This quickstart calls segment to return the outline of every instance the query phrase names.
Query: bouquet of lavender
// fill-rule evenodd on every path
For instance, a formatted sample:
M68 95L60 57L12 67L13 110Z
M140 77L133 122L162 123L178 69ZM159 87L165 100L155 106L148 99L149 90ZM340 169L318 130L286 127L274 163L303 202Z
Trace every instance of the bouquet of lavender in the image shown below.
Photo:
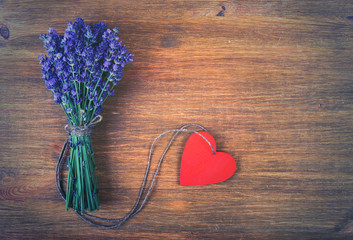
M66 195L66 211L70 208L82 212L86 209L90 211L98 210L99 206L97 182L93 148L91 143L90 130L102 118L99 114L103 107L103 104L109 95L114 95L114 88L122 78L124 65L132 61L132 54L128 53L124 45L119 41L117 28L110 30L104 22L98 23L91 26L85 24L83 18L77 18L75 23L69 22L65 31L64 35L60 35L51 27L47 33L40 36L49 55L40 55L39 58L42 69L42 75L48 90L52 91L55 103L60 104L66 115L69 124L65 127L69 131L70 155L68 162L69 170Z

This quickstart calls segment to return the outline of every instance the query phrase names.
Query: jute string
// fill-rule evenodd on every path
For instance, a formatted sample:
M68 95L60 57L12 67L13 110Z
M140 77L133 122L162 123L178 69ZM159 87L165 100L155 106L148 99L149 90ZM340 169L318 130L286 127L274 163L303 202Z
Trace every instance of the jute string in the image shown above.
M83 124L83 118L84 110L81 110L81 116L80 125L78 126L74 126L70 124L65 125L65 129L69 134L70 135L78 137L82 137L85 135L89 136L90 135L91 135L92 130L95 125L102 121L103 117L100 115L95 116L88 124Z
M196 131L188 129L186 128L193 127L197 127L207 132L205 128L200 125L196 124L187 124L178 129L172 129L164 132L157 137L156 137L151 146L149 152L147 165L144 176L137 199L134 205L126 216L122 218L116 218L110 219L91 215L84 212L82 213L75 210L75 213L84 221L94 226L106 229L111 229L120 227L126 221L134 216L142 210L146 203L151 193L157 177L160 167L165 156L175 139L181 132L185 132L196 133L201 137L207 142L211 149L213 154L215 154L212 144L200 133ZM146 189L145 188L147 182L147 178L149 174L153 150L156 143L160 138L167 134L173 132L174 134L170 140L159 160L158 164L154 173L152 180L144 197L142 199L142 196ZM63 147L59 158L56 167L56 186L63 200L66 200L66 195L61 186L60 181L61 170L64 158L69 145L69 140L66 140ZM73 133L77 136L84 136L80 134L90 134L92 128L103 119L99 114L99 118L94 119L85 127L70 126L69 134ZM99 221L107 222L105 224L97 223ZM67 131L68 126L64 127ZM107 225L107 223L112 223L114 224Z

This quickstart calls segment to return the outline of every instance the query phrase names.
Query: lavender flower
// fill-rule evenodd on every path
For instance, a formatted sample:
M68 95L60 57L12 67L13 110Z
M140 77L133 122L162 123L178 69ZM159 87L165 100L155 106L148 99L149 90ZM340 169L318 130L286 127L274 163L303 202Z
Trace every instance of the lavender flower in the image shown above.
M104 22L98 23L91 26L85 24L83 18L77 18L75 22L69 22L63 35L58 34L53 28L49 28L48 32L40 36L46 49L48 54L39 56L40 63L42 67L42 77L48 89L52 91L56 103L61 104L68 118L73 125L79 125L81 117L80 112L84 110L86 117L86 125L96 115L100 112L103 107L102 105L109 95L114 95L114 86L118 84L123 75L123 70L126 64L133 61L133 55L127 51L126 47L122 43L117 35L119 32L118 27L110 30Z
M85 24L83 18L77 18L75 22L69 22L63 35L58 34L52 27L48 32L40 36L47 51L47 55L42 55L38 57L41 65L42 77L48 90L52 91L55 102L61 105L71 126L87 125L103 109L103 104L107 97L114 94L114 88L119 82L123 75L123 70L126 64L133 61L133 55L128 52L117 35L120 31L115 27L112 32L104 22L91 25ZM66 209L72 208L82 212L86 209L93 211L99 209L97 181L93 150L89 134L82 136L70 135L69 141L71 150L70 155L66 197Z

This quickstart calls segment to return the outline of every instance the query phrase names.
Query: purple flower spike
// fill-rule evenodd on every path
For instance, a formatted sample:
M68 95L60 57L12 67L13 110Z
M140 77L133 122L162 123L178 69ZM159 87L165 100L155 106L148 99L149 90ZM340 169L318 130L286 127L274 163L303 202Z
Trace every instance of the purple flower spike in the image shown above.
M105 61L103 65L106 69L107 68L112 64L108 61Z
M55 103L61 104L60 103L62 102L61 98L61 94L57 92L55 93L54 94L54 99Z
M127 63L132 62L132 54L129 53L118 37L119 29L116 27L111 30L107 28L107 24L102 22L91 25L86 24L82 18L78 17L75 21L68 23L66 28L64 34L58 34L55 29L49 28L48 32L40 35L40 39L43 41L44 46L47 51L47 55L39 55L38 59L40 63L42 72L42 77L45 82L46 87L53 92L55 102L62 105L71 124L76 124L81 121L79 113L81 109L85 110L85 120L86 125L96 115L102 110L102 104L108 96L114 94L113 88L121 79L123 75L123 70ZM112 83L109 86L107 80Z

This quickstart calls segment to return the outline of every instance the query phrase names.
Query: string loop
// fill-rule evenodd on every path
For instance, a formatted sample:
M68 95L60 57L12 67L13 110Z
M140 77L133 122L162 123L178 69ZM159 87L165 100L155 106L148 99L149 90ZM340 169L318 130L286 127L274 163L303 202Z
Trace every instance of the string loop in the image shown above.
M151 193L157 177L160 167L165 156L170 147L180 132L190 132L195 133L202 137L209 145L211 149L213 154L215 154L215 151L211 143L200 133L196 131L188 129L186 128L193 127L197 127L201 129L206 132L208 132L205 128L200 125L196 124L187 124L178 129L174 129L166 131L155 138L150 148L147 165L145 173L136 202L129 212L125 217L121 218L112 219L104 218L88 214L84 212L82 213L75 210L75 213L84 221L94 226L106 229L118 228L119 227L130 218L131 218L141 211L145 205L149 196ZM147 192L143 199L142 198L143 193L144 193L148 175L149 173L151 162L153 149L157 141L163 136L171 132L174 132L174 134L169 142L160 158ZM60 181L61 169L64 158L70 142L66 140L63 147L59 158L56 167L56 186L61 196L65 201L66 195L61 186ZM86 124L87 128L93 127L93 126L101 121L102 117L98 114L87 126ZM103 221L107 223L114 223L113 225L109 225L98 223L93 221L93 219L97 221ZM85 132L88 130L85 129L81 132ZM70 127L70 133L72 133L72 129ZM68 125L66 125L65 128L66 129Z

